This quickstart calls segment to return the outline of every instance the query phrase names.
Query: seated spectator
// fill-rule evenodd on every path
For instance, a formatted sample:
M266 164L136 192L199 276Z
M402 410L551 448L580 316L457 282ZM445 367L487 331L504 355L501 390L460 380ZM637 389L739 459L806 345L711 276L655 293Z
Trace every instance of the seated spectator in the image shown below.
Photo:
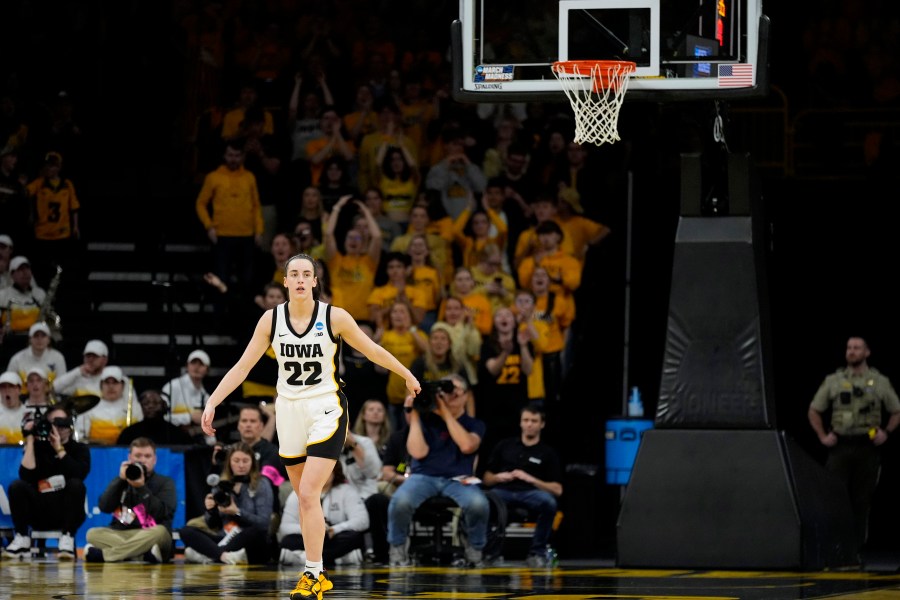
M0 374L0 444L18 444L22 442L22 422L27 410L21 396L22 381L18 373L8 371Z
M382 463L374 442L366 436L347 432L340 460L347 480L357 491L364 501L370 496L377 492L378 486L377 482L381 473Z
M89 528L86 534L87 543L83 551L86 562L116 562L140 558L151 564L166 562L172 558L173 548L171 529L178 502L174 479L155 472L157 461L156 444L147 438L139 438L130 443L128 459L121 463L117 476L111 481L98 500L98 508L103 512L110 513L113 517L109 526Z
M56 395L63 396L78 396L89 395L100 396L100 379L103 369L107 366L109 353L107 345L100 340L94 339L87 342L83 351L83 361L81 365L56 377L53 382L53 390Z
M354 487L348 483L344 475L342 464L338 461L323 487L322 506L327 526L323 549L323 563L326 568L332 568L336 565L360 564L362 560L362 550L364 543L364 533L369 527L369 518L362 500ZM277 538L281 548L279 562L286 565L305 565L306 561L300 521L299 500L294 491L287 498L277 534Z
M270 483L273 487L278 504L274 505L274 510L280 510L284 499L290 491L290 483L287 479L286 469L278 453L278 446L272 442L275 432L274 402L266 407L272 409L272 413L268 414L262 406L241 406L237 426L238 441L248 445L253 451L259 465L260 472ZM215 444L213 456L215 461L216 450L225 447L221 444Z
M37 322L29 327L29 336L28 347L18 352L11 357L7 369L9 371L18 372L23 378L32 367L38 366L46 370L51 384L57 376L66 373L66 362L62 353L55 349L50 347L51 339L49 326L44 322Z
M133 399L133 387L118 366L106 366L101 374L101 401L77 419L76 429L79 440L94 444L114 445L122 431L128 426L143 419L143 414L139 403Z
M512 437L501 440L491 453L484 476L484 484L509 507L522 507L536 515L537 521L526 563L529 567L539 568L547 567L545 550L548 546L557 509L557 500L563 494L561 462L556 451L541 440L541 432L545 425L544 412L537 405L529 405L520 411L520 436Z
M126 446L136 439L143 437L149 438L159 445L191 445L195 442L187 432L167 420L169 410L168 405L158 390L146 390L139 395L139 402L143 415L143 419L126 427L120 434L116 442L118 446Z
M268 531L272 516L274 499L272 489L260 472L260 467L253 449L247 444L239 442L229 448L222 474L209 494L204 499L206 528L199 528L188 525L178 530L185 547L185 562L209 564L216 562L227 564L265 564L271 556L267 540Z
M51 405L50 389L47 372L41 367L36 366L29 369L25 379L26 393L25 405L29 409L36 407L45 407Z
M381 400L369 399L363 403L358 415L353 424L352 432L357 435L367 437L373 441L380 458L383 458L387 444L392 432L391 422L388 417L385 405Z
M30 530L60 530L62 534L58 541L58 556L60 560L75 560L74 535L86 519L85 506L86 488L84 482L91 468L91 457L88 447L72 437L72 415L64 407L53 407L41 416L27 420L23 425L24 441L24 452L19 468L19 478L10 484L8 490L9 505L15 535L12 541L3 551L3 556L9 558L30 557L31 547ZM49 423L49 430L43 428Z
M161 393L168 406L168 411L164 413L164 418L171 423L179 427L185 432L193 436L196 430L199 440L211 444L215 442L214 437L206 441L198 428L202 411L209 396L209 392L204 388L203 381L209 371L210 359L208 353L200 349L195 349L188 355L185 372L179 377L171 380L163 386Z
M475 459L485 431L484 423L466 414L465 405L468 386L463 376L453 375L445 378L453 383L453 391L449 393L439 391L435 393L435 409L422 415L414 403L410 417L407 448L412 458L412 473L391 497L388 519L388 537L391 567L409 565L409 527L416 509L429 498L443 496L452 499L461 509L465 532L465 560L470 566L479 567L483 564L482 550L485 546L489 511L489 502L479 486L464 483L473 474Z
M378 483L379 493L371 495L365 502L370 521L369 533L372 543L372 552L370 557L375 563L389 564L389 546L387 539L388 510L390 499L394 492L405 480L411 472L409 465L411 460L405 445L409 429L409 415L412 410L413 396L406 396L404 403L404 416L403 427L391 434L386 445L383 459L382 470Z
M25 256L15 256L10 261L9 273L12 280L12 286L0 289L0 341L6 347L20 349L26 347L29 328L37 322L40 312L40 308L46 297L46 291L34 283L30 262Z

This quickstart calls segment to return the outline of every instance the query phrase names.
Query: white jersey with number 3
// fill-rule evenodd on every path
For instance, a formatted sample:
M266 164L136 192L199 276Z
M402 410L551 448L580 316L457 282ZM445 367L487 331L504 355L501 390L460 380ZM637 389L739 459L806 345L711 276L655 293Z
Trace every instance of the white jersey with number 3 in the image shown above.
M296 332L290 322L287 302L273 309L273 324L271 336L271 342L279 367L276 389L279 396L288 400L299 400L339 391L338 372L338 354L340 346L339 340L333 334L330 321L331 306L316 300L309 323L304 332Z

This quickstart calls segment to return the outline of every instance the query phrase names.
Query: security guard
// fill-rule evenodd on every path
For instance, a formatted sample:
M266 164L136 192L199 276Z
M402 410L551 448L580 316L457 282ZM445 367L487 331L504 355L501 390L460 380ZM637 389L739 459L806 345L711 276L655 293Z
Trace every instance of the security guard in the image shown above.
M829 449L826 467L840 477L847 486L855 518L860 547L866 540L869 511L878 480L880 465L880 453L879 448L900 424L900 399L888 379L866 363L871 351L862 337L850 337L847 343L846 352L847 366L826 377L813 398L808 411L808 419L820 442ZM831 410L830 427L826 430L822 414ZM891 416L883 426L882 409L886 409Z

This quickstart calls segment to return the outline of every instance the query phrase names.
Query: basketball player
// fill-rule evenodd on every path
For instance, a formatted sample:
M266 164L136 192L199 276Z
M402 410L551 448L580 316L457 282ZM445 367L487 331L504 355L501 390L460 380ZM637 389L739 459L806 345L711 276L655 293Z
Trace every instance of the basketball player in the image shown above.
M305 570L289 598L322 598L322 594L334 587L323 569L322 552L326 527L319 495L343 448L348 426L348 405L339 383L337 368L341 339L345 340L375 363L396 373L403 378L410 393L417 394L421 389L418 380L395 357L371 340L345 309L318 302L317 262L306 254L300 254L290 258L285 265L284 283L289 293L289 301L266 311L260 319L242 356L224 377L209 399L202 415L201 426L207 435L214 434L213 422L216 407L239 386L270 345L276 354L279 367L276 389L277 432L280 445L279 453L286 467L293 488L300 500L301 528L307 559Z

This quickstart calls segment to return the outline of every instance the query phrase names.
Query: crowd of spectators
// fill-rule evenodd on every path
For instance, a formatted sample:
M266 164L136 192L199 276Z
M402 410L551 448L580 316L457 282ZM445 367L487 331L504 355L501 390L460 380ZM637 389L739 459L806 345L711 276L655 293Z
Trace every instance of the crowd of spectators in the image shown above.
M170 26L185 59L180 121L191 150L183 168L185 202L196 206L196 229L214 249L206 281L220 293L221 332L244 332L263 310L284 301L281 269L286 258L301 251L321 261L323 298L349 310L369 334L428 383L452 374L464 377L470 388L465 410L487 424L481 470L494 445L517 430L510 418L526 405L542 406L550 415L547 439L552 441L561 392L572 358L572 326L583 311L578 292L585 263L599 245L620 234L618 212L609 201L626 164L626 149L602 150L573 143L571 114L566 104L510 103L467 105L452 101L449 88L448 33L456 2L413 3L399 12L394 4L345 1L323 4L289 2L254 3L225 0L175 3ZM71 370L53 348L45 301L57 267L75 271L81 239L80 199L84 135L70 94L61 91L25 108L9 80L0 91L0 322L3 404L0 408L0 441L19 444L25 406L46 406L48 396L96 395L100 400L92 414L74 415L75 437L98 445L149 437L159 443L231 444L240 432L222 428L232 438L207 440L196 429L210 357L202 349L191 355L182 374L161 390L135 390L123 369L106 363L110 351L102 340L71 340L84 345L84 363ZM860 19L860 2L844 1L806 27L804 50L816 97L836 104L893 106L900 95L894 48L896 19ZM359 436L376 432L379 451L393 432L405 428L403 385L345 346L340 362ZM244 385L239 401L265 409L273 394L274 359L267 355ZM239 207L222 191L239 175L246 188ZM361 408L379 400L385 410L377 423ZM146 426L122 438L123 430L143 418ZM199 552L197 562L221 560L214 552ZM340 475L330 494L349 483Z

